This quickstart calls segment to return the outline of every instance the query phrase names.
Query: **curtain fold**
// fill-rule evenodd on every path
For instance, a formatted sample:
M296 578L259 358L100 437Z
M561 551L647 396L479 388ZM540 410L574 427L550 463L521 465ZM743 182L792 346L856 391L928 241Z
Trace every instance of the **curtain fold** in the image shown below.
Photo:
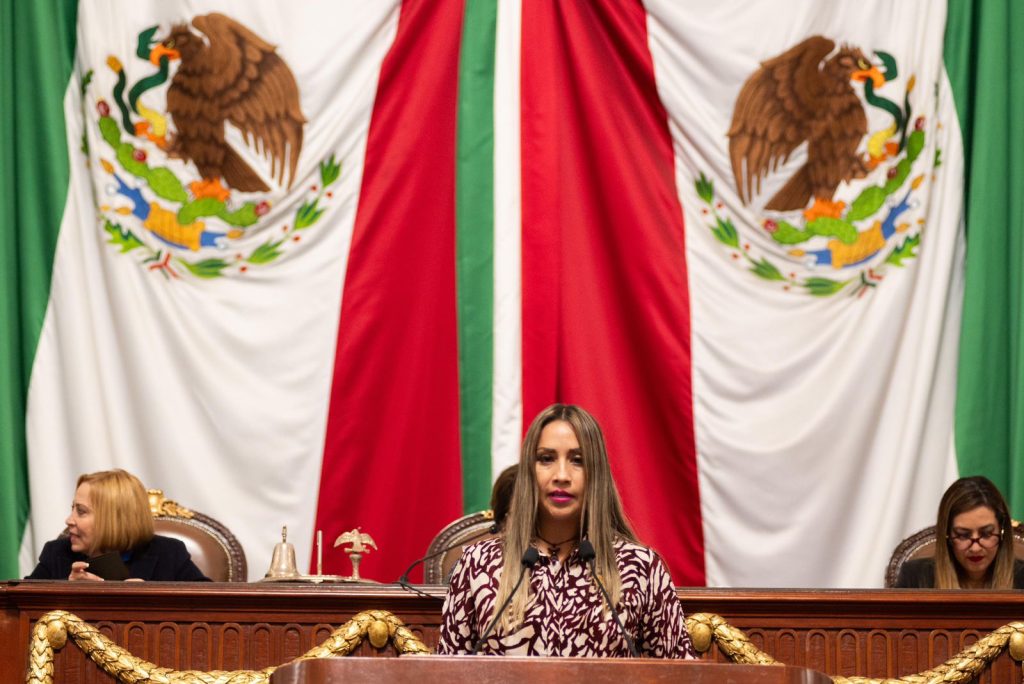
M1021 308L1024 301L1024 200L1021 190L1024 172L1024 69L1024 4L1010 0L950 0L947 26L945 58L957 105L967 160L965 173L967 253L965 295L961 336L956 417L956 444L960 471L962 475L983 474L991 478L1005 494L1015 516L1024 515L1024 352Z
M24 415L28 382L48 299L54 251L63 210L68 176L68 155L62 102L74 59L77 0L52 0L26 3L15 0L1 0L0 13L0 262L3 271L0 280L0 453L0 578L18 575L18 552L29 511L27 463Z

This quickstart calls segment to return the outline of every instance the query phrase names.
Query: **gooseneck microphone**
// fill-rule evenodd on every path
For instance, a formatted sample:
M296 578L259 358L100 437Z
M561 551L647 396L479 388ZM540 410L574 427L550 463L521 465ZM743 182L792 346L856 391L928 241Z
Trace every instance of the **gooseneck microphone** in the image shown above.
M443 601L443 597L435 596L421 591L412 586L409 582L409 575L417 566L433 558L447 553L453 549L476 541L488 535L498 534L499 529L498 522L495 523L467 539L458 541L430 554L416 560L409 566L397 581L402 588L422 596Z
M625 641L632 656L638 658L639 654L633 641L627 632L613 603L596 570L596 552L591 542L586 539L582 539L579 543L579 553L581 558L590 568L592 576L595 580L598 586L606 604L609 608L619 631Z
M518 590L526 575L528 569L532 569L539 559L539 553L536 548L531 546L526 549L521 560L522 568L521 572L512 590L508 595L481 636L474 645L470 655L476 655L482 645L494 628Z

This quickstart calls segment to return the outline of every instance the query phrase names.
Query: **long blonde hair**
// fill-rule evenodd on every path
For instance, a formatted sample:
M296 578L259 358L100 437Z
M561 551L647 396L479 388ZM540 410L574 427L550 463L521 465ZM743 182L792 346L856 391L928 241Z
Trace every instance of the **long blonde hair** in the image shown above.
M988 479L982 476L960 478L950 486L943 495L938 511L936 529L936 544L934 557L935 571L935 589L961 589L962 568L950 552L950 535L952 531L953 519L960 514L982 506L990 508L994 513L1000 528L1000 540L998 550L988 574L989 580L988 587L994 589L1013 589L1014 562L1015 556L1012 523L1006 502L996 486Z
M136 548L150 541L154 535L154 525L145 488L137 477L120 469L80 475L76 487L86 484L90 486L89 494L95 521L94 526L95 542L90 554L114 551L125 551Z
M571 426L580 445L586 480L580 522L580 534L590 540L596 550L596 567L615 605L621 597L621 582L614 546L616 540L636 542L636 537L622 509L621 501L611 474L604 439L598 423L587 411L575 405L553 404L540 413L532 422L523 441L509 515L504 527L502 572L495 602L495 610L507 599L521 571L521 558L536 534L538 519L539 495L535 467L538 446L543 428L554 421L563 421ZM530 598L528 578L516 593L501 620L502 631L509 632L522 623Z

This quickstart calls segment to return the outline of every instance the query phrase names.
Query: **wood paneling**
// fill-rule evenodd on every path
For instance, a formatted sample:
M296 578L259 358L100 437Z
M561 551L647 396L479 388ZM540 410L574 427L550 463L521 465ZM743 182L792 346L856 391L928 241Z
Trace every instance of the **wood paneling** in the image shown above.
M387 682L391 684L421 684L425 681L441 681L452 684L467 682L474 684L526 681L536 684L562 684L568 681L584 681L590 684L663 683L684 681L693 684L731 684L737 682L748 684L827 684L831 681L823 674L802 668L788 667L770 667L660 660L627 660L547 658L474 658L454 657L383 659L354 657L350 658L300 662L283 667L272 675L271 684L324 684L332 682Z
M256 669L285 663L323 641L332 630L363 609L385 609L397 615L430 647L435 646L444 588L424 587L430 598L417 596L392 585L174 584L33 582L0 583L0 673L24 672L30 628L37 618L52 609L65 609L91 623L135 655L172 669ZM754 644L786 664L818 670L831 675L893 677L919 672L934 666L1001 625L1024 618L1024 592L949 592L902 590L751 590L698 588L678 590L688 612L715 612L748 634ZM109 681L72 645L56 654L56 683ZM1020 682L1021 667L1003 653L980 682ZM396 655L392 646L379 650L364 642L358 654L370 656ZM726 660L715 648L708 659Z

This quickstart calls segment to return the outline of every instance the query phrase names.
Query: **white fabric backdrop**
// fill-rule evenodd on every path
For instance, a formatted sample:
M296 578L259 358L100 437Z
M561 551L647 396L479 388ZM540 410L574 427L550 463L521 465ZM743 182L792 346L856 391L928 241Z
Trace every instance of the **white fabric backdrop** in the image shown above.
M32 512L22 551L22 568L30 568L43 543L61 532L77 474L121 466L176 500L221 520L237 535L247 553L250 579L263 576L282 524L289 525L301 564L310 554L341 293L360 184L367 132L382 60L396 33L399 3L334 0L283 5L277 2L148 2L124 1L80 4L76 75L94 72L81 104L80 81L73 80L65 97L73 175L56 253L51 298L30 382L27 421ZM204 248L199 257L232 259L283 233L320 178L318 163L334 154L342 165L341 176L321 203L325 214L295 242L287 241L278 260L213 279L191 278L183 267L181 279L165 278L140 263L141 248L125 254L109 244L95 207L119 202L98 158L113 159L110 147L98 136L96 100L110 97L116 75L105 65L109 54L123 62L131 83L155 69L135 56L136 35L158 23L157 37L166 36L171 23L214 11L226 13L275 46L298 83L307 126L293 188L271 190L272 212L226 249ZM150 145L145 147L152 165L164 164L189 181L199 174ZM164 87L142 96L148 105L164 112ZM135 231L154 249L166 248L140 227ZM92 156L87 160L79 151L84 125ZM196 257L177 249L175 256Z
M880 587L888 557L902 536L933 521L939 496L957 472L952 440L955 369L962 286L962 154L959 131L942 62L945 4L928 1L817 2L811 0L750 3L738 0L692 3L645 0L657 85L667 108L676 149L678 185L685 215L692 318L694 414L709 586ZM899 268L882 263L899 236L865 266L837 271L828 266L809 267L774 243L762 227L764 202L807 155L799 151L748 208L740 202L734 186L727 137L739 88L765 62L815 34L857 46L872 60L877 49L895 56L900 75L879 92L901 103L911 73L917 80L910 96L914 114L926 116L926 146L909 175L926 177L901 220L922 233L917 256ZM766 258L797 275L841 279L870 266L884 278L858 297L851 288L830 297L812 297L798 287L755 277L746 259L714 238L694 184L702 172L713 181L720 215L730 217L754 259ZM884 183L887 163L864 179L840 186L835 197L850 202L865 185ZM883 111L865 106L872 134L892 121ZM941 149L942 165L932 171L936 150ZM889 197L887 207L904 196L902 189Z

